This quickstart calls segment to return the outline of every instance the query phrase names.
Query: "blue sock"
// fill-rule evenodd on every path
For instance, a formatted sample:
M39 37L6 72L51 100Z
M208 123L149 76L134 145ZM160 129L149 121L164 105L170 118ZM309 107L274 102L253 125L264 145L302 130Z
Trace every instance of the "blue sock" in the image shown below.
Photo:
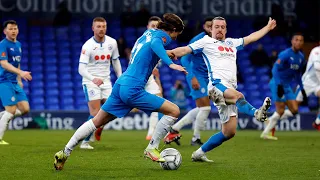
M159 120L165 115L159 112L158 113L158 120Z
M203 152L207 152L221 145L224 141L228 140L228 138L224 136L224 135L221 131L217 133L210 137L201 147L201 148Z
M84 141L88 142L93 134L92 132L91 134L84 139ZM91 118L95 117L90 115L88 118L88 120L93 119Z
M317 118L320 119L320 113L318 113Z
M254 116L254 114L257 109L253 107L250 103L245 100L245 98L241 98L236 101L236 105L240 112L244 113L251 116Z

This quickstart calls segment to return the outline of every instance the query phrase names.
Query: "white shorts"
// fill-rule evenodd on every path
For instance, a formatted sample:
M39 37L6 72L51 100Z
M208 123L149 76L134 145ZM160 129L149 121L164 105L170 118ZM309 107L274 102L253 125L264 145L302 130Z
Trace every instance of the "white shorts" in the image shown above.
M161 92L160 88L153 77L154 76L151 76L148 81L146 85L145 84L145 89L148 93L153 94L160 94Z
M313 82L310 80L306 80L308 81L303 81L304 90L305 90L307 96L309 96L313 93L315 96L319 90L320 92L320 86L317 82ZM299 101L303 101L303 97L299 87L298 88L299 91L296 97L296 100Z
M112 92L112 88L111 83L105 83L104 81L104 84L98 87L97 85L93 84L83 84L83 88L85 96L85 97L88 103L89 102L95 100L109 99L108 98Z
M220 106L215 104L215 105L218 109L219 116L222 124L228 122L231 116L236 116L237 119L238 117L238 110L235 104L224 106ZM220 82L219 85L224 87L225 88L231 89L235 89L236 85L227 83ZM213 86L211 82L209 82L208 85L208 93L213 87ZM215 89L219 90L217 84Z

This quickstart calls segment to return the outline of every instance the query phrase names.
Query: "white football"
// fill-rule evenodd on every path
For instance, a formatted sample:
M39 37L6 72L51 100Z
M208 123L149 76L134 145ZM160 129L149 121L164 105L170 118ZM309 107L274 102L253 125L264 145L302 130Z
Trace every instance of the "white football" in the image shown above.
M160 162L160 166L165 170L177 170L180 166L182 161L182 157L179 151L173 148L165 148L160 154L165 160L165 162Z

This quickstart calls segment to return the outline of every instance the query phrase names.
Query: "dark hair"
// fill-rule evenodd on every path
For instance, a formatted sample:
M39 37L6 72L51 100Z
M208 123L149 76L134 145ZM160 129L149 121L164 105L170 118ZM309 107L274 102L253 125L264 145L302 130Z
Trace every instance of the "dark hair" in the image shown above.
M157 16L153 16L149 18L148 23L151 21L159 21L160 23L161 19L161 18Z
M215 18L213 17L206 17L203 22L203 24L204 24L209 21L211 21Z
M171 13L167 13L163 15L163 21L160 21L157 28L160 29L167 31L169 31L182 32L184 29L184 24L180 17L175 14Z
M303 33L299 32L295 32L292 36L292 40L295 36L300 36L304 37Z
M106 22L105 18L101 17L96 17L93 19L93 23L96 22Z
M18 23L14 20L8 20L3 23L3 28L6 28L8 24L18 25L16 24Z

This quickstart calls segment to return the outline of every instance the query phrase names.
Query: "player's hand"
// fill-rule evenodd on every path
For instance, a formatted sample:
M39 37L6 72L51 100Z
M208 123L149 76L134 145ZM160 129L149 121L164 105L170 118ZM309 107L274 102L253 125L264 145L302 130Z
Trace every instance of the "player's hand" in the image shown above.
M273 30L276 26L277 24L276 25L276 20L275 20L270 17L269 16L269 20L267 26L269 30Z
M308 99L306 93L304 89L302 89L301 92L303 97L303 101L302 101L301 105L306 106L308 105Z
M152 72L152 73L155 77L160 78L159 70L156 68L154 68Z
M193 77L191 80L192 88L195 90L199 90L200 89L200 85L196 77Z
M186 67L179 66L181 65L174 64L170 64L169 68L170 67L172 69L180 71L185 73L186 75L188 73L185 68Z
M283 98L282 97L284 94L284 89L282 85L278 85L277 88L277 94L279 98Z
M19 76L26 81L31 81L32 79L31 72L27 71L20 71L20 72Z
M173 51L174 50L166 50L167 54L171 59L176 60L178 59L175 55Z
M103 83L103 81L102 80L98 78L95 78L91 81L98 86L102 85Z

